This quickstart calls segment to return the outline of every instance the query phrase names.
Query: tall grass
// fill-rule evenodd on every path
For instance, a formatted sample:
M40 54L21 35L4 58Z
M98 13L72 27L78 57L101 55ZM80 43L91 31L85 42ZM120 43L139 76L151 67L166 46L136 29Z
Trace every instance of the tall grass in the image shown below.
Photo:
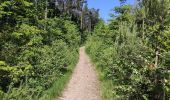
M103 73L101 68L99 67L101 66L96 67L97 65L98 64L94 64L94 65L96 68L100 82L100 86L101 92L102 100L113 100L113 99L115 96L112 89L114 88L114 86L112 80L106 79Z

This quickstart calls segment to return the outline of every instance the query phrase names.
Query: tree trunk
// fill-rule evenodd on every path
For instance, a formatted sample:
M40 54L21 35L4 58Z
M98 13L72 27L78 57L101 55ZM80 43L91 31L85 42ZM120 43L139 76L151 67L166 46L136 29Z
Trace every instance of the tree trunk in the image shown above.
M156 52L155 63L155 68L159 67L158 66L159 55L159 51L157 49L156 51L155 54Z
M44 14L44 19L47 19L48 11L47 4L48 6L48 1L46 0L45 9L45 14L44 12L45 16Z
M37 0L34 0L36 13L37 13L36 16L36 20L40 19L39 18L37 14L38 14L38 9L37 4Z
M84 15L83 8L85 6L82 6L81 11L81 20L80 18L81 22L80 28L81 30L81 36L80 34L81 40L81 44L83 41L83 19ZM84 3L84 0L81 2Z
M81 30L83 30L83 11L82 9L81 16Z
M83 12L84 14L83 10L83 6L82 5L81 12L81 30L83 30ZM84 4L84 0L82 1Z
M144 27L145 29L144 25L145 23L143 18L142 27L142 33L143 31L142 37L144 41L145 35Z
M92 19L90 18L89 22L90 20L89 28L89 32L91 32L92 28Z

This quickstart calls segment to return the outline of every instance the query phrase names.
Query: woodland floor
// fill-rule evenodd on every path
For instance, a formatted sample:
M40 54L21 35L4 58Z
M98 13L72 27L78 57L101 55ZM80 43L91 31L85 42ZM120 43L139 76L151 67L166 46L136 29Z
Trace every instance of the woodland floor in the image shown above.
M89 58L85 52L85 47L81 47L79 53L79 61L77 65L69 82L67 86L63 92L62 96L56 99L63 100L101 100L99 85L99 81L97 77L97 75L94 69L94 68L90 62Z

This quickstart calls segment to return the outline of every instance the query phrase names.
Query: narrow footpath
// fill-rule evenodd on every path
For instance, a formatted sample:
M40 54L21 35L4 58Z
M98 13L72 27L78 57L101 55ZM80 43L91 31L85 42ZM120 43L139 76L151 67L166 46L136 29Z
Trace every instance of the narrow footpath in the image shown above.
M62 96L61 96L57 99L62 100L101 100L99 85L99 81L98 79L95 71L94 68L90 62L89 58L85 52L85 47L81 47L79 53L79 61L77 65L69 82L66 88L63 92Z

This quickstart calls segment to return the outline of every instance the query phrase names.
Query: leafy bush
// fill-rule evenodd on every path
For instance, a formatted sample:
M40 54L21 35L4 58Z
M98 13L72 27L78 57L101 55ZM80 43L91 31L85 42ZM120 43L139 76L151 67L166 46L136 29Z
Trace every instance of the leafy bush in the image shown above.
M15 31L11 33L10 38L7 42L2 45L2 49L0 51L1 56L0 67L0 90L1 90L0 94L4 100L9 99L17 100L20 99L24 99L26 100L36 98L40 98L44 92L51 88L53 84L67 73L71 71L73 67L76 63L78 56L78 49L80 41L80 37L76 26L70 21L64 20L57 18L52 19L44 20L39 21L39 26L34 26L26 24L22 24L17 27Z
M136 30L134 26L130 24L126 24L126 23L119 26L119 31L112 31L110 28L110 32L107 27L104 23L99 23L99 24L94 31L93 35L90 37L86 45L86 50L92 59L92 60L100 70L101 78L108 82L111 80L113 86L110 86L110 91L112 95L112 97L107 97L108 93L103 93L104 97L109 100L111 99L115 100L119 99L138 100L152 100L152 99L156 100L161 99L161 100L170 98L169 97L169 87L168 83L170 79L169 76L170 75L169 70L165 65L168 64L169 59L168 54L169 53L165 53L166 57L164 58L165 62L162 62L160 66L156 68L154 66L154 50L151 48L145 45L142 41L136 34ZM105 88L107 88L106 85Z

